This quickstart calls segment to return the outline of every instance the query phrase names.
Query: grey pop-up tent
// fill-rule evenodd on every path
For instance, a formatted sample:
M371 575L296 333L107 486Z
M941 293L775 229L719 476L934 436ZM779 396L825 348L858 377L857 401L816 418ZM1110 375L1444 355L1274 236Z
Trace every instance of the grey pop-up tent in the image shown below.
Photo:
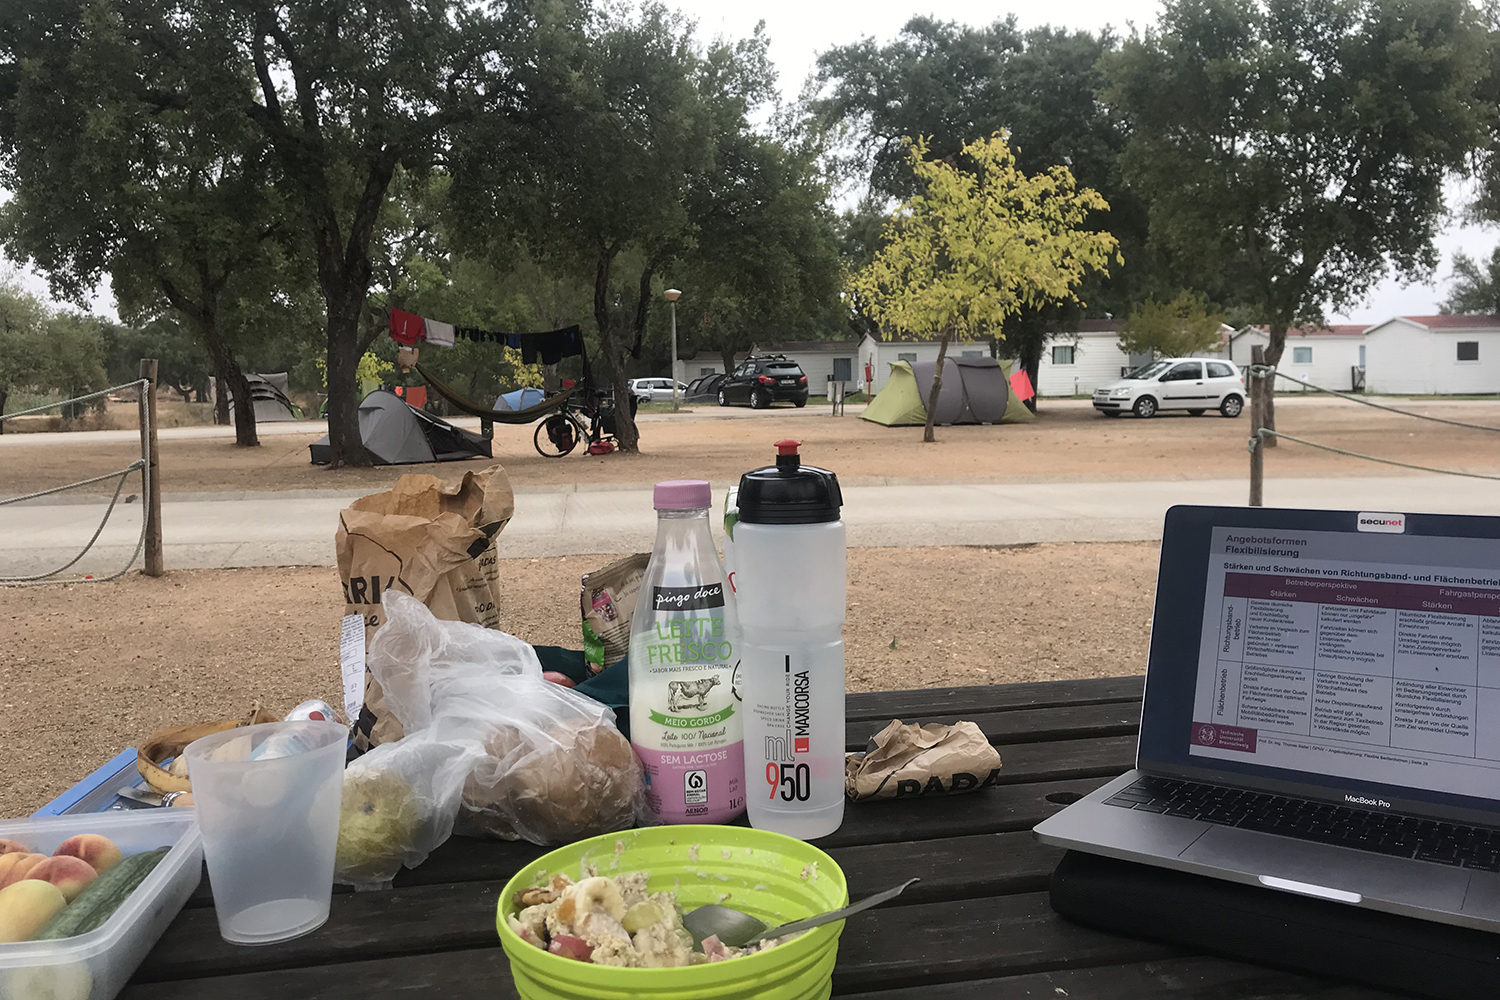
M361 438L376 464L410 464L492 457L490 442L480 436L411 406L388 390L382 389L369 393L360 405L358 414ZM329 439L326 435L310 445L312 464L328 464L333 460Z
M992 358L950 358L945 358L944 373L935 421L936 425L1009 423L1033 419L1029 410L1013 398L1004 366ZM898 362L892 363L889 380L861 415L863 419L889 426L919 425L926 422L926 407L936 370L936 362Z
M245 372L244 376L248 384L256 423L297 420L303 418L302 410L288 397L289 378L287 373L259 373ZM232 405L230 411L232 422L234 411Z

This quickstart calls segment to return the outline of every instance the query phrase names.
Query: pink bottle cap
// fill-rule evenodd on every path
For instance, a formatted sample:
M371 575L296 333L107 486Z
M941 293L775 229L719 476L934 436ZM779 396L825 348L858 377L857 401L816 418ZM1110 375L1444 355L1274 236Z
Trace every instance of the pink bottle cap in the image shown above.
M661 481L654 486L654 508L659 510L663 509L684 510L710 507L712 503L711 485L706 481L697 480Z

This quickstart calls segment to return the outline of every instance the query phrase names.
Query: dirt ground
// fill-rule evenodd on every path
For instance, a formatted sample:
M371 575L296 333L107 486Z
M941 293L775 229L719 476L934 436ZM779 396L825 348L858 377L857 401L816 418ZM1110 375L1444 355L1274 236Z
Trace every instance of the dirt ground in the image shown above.
M134 574L114 583L5 591L0 613L0 638L9 654L0 661L0 742L13 778L0 785L0 816L24 815L45 803L106 760L160 728L241 715L256 698L280 712L311 696L340 704L336 639L343 606L336 571L330 568L177 571L157 580ZM1149 543L1035 545L1015 548L851 549L849 555L848 688L857 691L1120 675L1143 671L1149 633L1157 545ZM578 580L613 557L504 560L503 623L527 641L579 648ZM1044 589L1026 581L1049 580Z
M921 428L888 428L855 418L777 409L735 419L697 414L642 422L642 453L543 459L532 449L533 426L497 426L493 452L518 488L547 488L567 484L645 484L672 478L705 478L721 485L774 458L773 442L788 436L802 441L806 461L835 470L846 483L880 477L981 481L1078 481L1229 478L1246 476L1248 420L1170 415L1151 420L1101 418L1086 402L1048 402L1034 424L940 428L936 445L923 445ZM312 435L266 435L258 449L238 449L228 439L162 439L160 463L164 493L297 489L369 491L385 487L406 471L427 471L419 466L332 470L308 464ZM1493 434L1405 418L1349 403L1295 400L1279 406L1281 430L1333 446L1427 466L1500 473L1500 440ZM6 447L0 451L0 495L25 493L121 468L139 454L134 442ZM1402 470L1285 443L1267 457L1267 477L1393 475ZM1400 400L1403 407L1500 427L1500 401L1440 402ZM447 479L491 463L445 463L433 469ZM108 481L94 491L113 489Z

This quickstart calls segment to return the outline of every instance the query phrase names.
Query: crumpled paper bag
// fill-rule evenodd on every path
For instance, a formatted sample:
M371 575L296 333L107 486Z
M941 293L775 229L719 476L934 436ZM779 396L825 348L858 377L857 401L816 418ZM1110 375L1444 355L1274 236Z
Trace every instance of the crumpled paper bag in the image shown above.
M408 593L424 603L439 619L469 622L488 628L499 628L499 578L495 542L514 514L514 492L502 466L496 465L479 472L467 471L458 485L449 486L433 475L405 474L388 491L359 498L341 512L335 540L338 566L346 602L345 614L364 617L366 647L384 621L382 593L388 589ZM402 726L386 708L378 680L368 675L363 710L355 728L355 746L361 751L402 738Z
M854 802L880 798L902 798L963 793L993 786L997 781L1001 765L1001 755L988 741L976 723L963 721L950 725L904 724L897 718L872 738L873 749L866 753L846 754L846 796Z

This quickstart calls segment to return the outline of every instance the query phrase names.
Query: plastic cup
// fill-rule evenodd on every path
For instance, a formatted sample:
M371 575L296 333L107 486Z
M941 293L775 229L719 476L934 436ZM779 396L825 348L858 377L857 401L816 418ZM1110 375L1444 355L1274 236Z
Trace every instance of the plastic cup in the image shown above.
M324 721L298 721L263 724L228 730L193 741L185 752L221 934L227 942L245 945L270 944L307 934L325 923L329 914L348 731L341 725Z

